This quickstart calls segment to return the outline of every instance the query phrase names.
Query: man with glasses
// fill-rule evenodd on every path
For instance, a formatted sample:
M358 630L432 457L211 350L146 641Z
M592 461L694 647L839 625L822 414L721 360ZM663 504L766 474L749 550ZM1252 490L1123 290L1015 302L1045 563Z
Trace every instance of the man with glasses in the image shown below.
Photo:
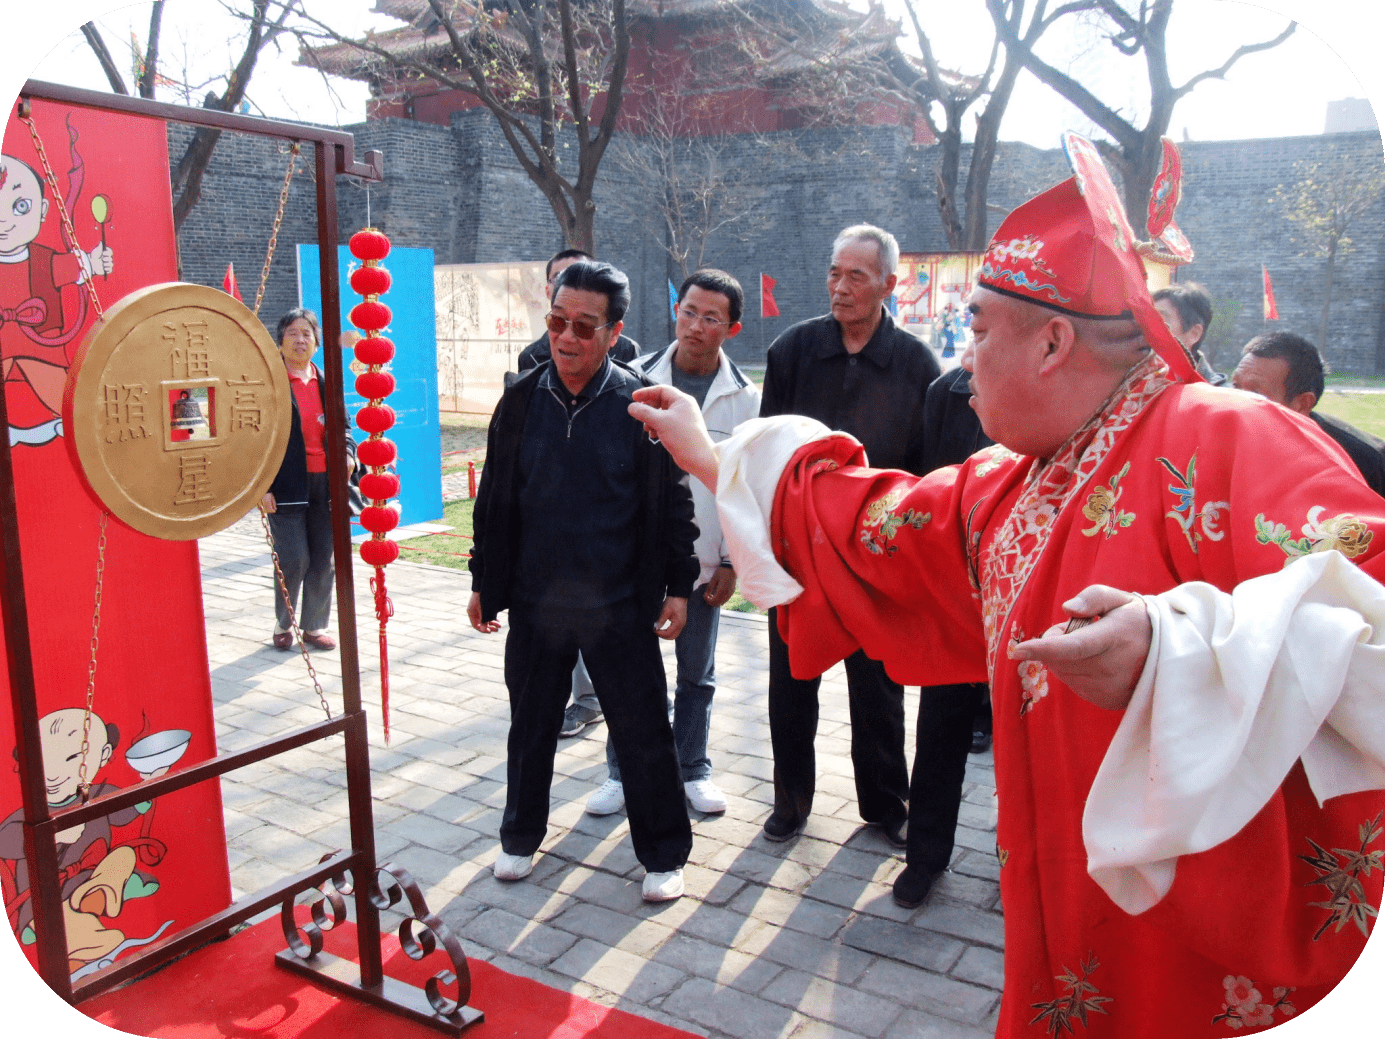
M725 796L712 780L707 746L715 684L714 658L721 608L736 588L736 577L723 539L712 492L698 483L692 489L698 536L694 546L701 570L688 603L687 622L675 642L677 666L673 728L685 793L692 808L706 814L722 813L728 808ZM663 351L638 359L633 367L655 383L670 384L695 397L714 441L726 438L737 425L759 414L760 392L722 350L724 341L739 334L744 301L742 286L729 273L705 268L687 278L679 291L675 342ZM600 816L617 812L626 804L622 773L611 743L607 743L608 780L588 799L587 813Z
M630 302L629 279L608 264L579 260L559 274L548 319L552 359L521 375L502 395L489 428L487 462L476 499L468 619L479 633L499 631L498 612L510 609L504 668L511 706L507 769L507 795L494 876L512 882L528 875L546 833L554 757L572 670L581 651L605 713L615 754L631 783L627 801L633 847L646 872L642 892L646 901L676 900L683 892L682 869L691 848L691 831L669 717L664 668L656 636L673 640L683 628L697 567L693 546L696 531L687 479L627 411L634 390L648 382L608 357Z
M937 360L918 338L896 324L884 305L895 287L900 248L892 234L865 223L844 229L834 242L827 284L832 312L788 328L769 348L760 416L802 415L853 435L865 446L870 465L922 475L925 447L923 422L925 391L941 371ZM845 659L852 738L851 748L860 816L878 828L891 846L904 849L909 779L904 751L903 687L888 677L882 664L859 651ZM816 781L814 746L818 717L819 676L802 680L791 675L789 653L778 626L779 609L770 610L769 722L774 766L775 808L763 827L767 840L784 841L800 832L811 813Z

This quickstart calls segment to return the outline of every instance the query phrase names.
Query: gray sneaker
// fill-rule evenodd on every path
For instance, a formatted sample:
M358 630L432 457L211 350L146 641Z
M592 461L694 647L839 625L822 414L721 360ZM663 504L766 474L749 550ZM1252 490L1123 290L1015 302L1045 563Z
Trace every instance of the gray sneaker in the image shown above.
M575 736L583 732L586 728L603 720L603 712L599 709L593 710L574 702L565 711L563 722L559 735L564 738Z

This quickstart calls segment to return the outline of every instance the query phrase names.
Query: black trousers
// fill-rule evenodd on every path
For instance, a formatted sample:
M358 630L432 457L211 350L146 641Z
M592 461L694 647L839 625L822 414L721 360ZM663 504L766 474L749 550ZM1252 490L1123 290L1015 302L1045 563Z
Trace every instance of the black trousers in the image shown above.
M288 506L269 515L268 520L291 603L287 606L276 578L273 590L278 631L290 631L294 610L298 611L299 626L304 633L324 630L328 626L334 586L334 557L328 473L307 473L308 502L307 506ZM301 610L299 606L300 588L302 592Z
M986 684L955 684L921 688L916 730L916 749L910 788L906 862L911 869L932 874L947 869L952 854L966 767L973 731L991 731L991 721Z
M504 668L511 709L508 749L506 803L500 832L503 851L515 855L532 855L546 838L555 752L576 659L580 650L602 709L623 780L634 853L648 872L667 872L684 867L691 849L691 829L667 705L665 670L652 624L629 601L598 610L538 610L515 605L510 609Z
M906 819L909 778L904 752L903 687L888 679L882 664L859 651L846 659L852 757L860 816L867 822L891 824ZM801 824L811 813L816 780L814 744L819 714L818 696L820 679L796 680L790 672L788 649L777 629L777 609L771 609L769 623L770 668L768 708L774 766L775 815Z

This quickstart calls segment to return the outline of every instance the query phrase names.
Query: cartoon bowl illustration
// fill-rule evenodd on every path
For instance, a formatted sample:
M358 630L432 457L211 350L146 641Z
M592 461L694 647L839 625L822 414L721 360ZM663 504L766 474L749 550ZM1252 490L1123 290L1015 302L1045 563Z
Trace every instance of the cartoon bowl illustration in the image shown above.
M171 729L154 733L139 740L130 746L126 753L126 761L137 773L146 776L160 769L172 767L184 754L190 742L191 734L189 730Z

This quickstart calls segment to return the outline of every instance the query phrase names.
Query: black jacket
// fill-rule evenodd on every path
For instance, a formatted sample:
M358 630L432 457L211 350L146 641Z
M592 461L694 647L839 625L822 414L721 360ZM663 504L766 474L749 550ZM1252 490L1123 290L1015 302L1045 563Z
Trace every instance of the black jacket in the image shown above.
M277 508L294 507L306 507L308 503L307 468L306 451L299 408L291 388L290 399L292 409L290 434L279 471L269 489L275 498ZM346 437L346 452L355 471L356 465L356 442L348 430ZM324 376L314 363L313 368L317 376L316 385L325 416Z
M548 368L548 362L522 373L503 394L490 423L486 458L473 513L474 541L469 565L474 589L480 593L483 619L489 621L510 606L520 524L516 474L526 417L540 374ZM667 451L642 433L637 440L638 482L643 491L637 558L636 597L640 609L654 623L666 596L688 598L700 568L692 549L697 534L688 479L674 464ZM651 381L622 364L612 362L628 378L627 385L616 390L628 399L635 385L654 385Z
M924 459L923 472L929 472L946 465L961 463L975 452L991 445L993 441L984 434L975 411L971 407L970 373L959 366L935 379L926 392L923 419Z
M1357 428L1338 418L1312 410L1308 417L1316 423L1322 431L1337 442L1349 456L1361 473L1368 486L1380 496L1386 488L1386 449L1382 440Z

